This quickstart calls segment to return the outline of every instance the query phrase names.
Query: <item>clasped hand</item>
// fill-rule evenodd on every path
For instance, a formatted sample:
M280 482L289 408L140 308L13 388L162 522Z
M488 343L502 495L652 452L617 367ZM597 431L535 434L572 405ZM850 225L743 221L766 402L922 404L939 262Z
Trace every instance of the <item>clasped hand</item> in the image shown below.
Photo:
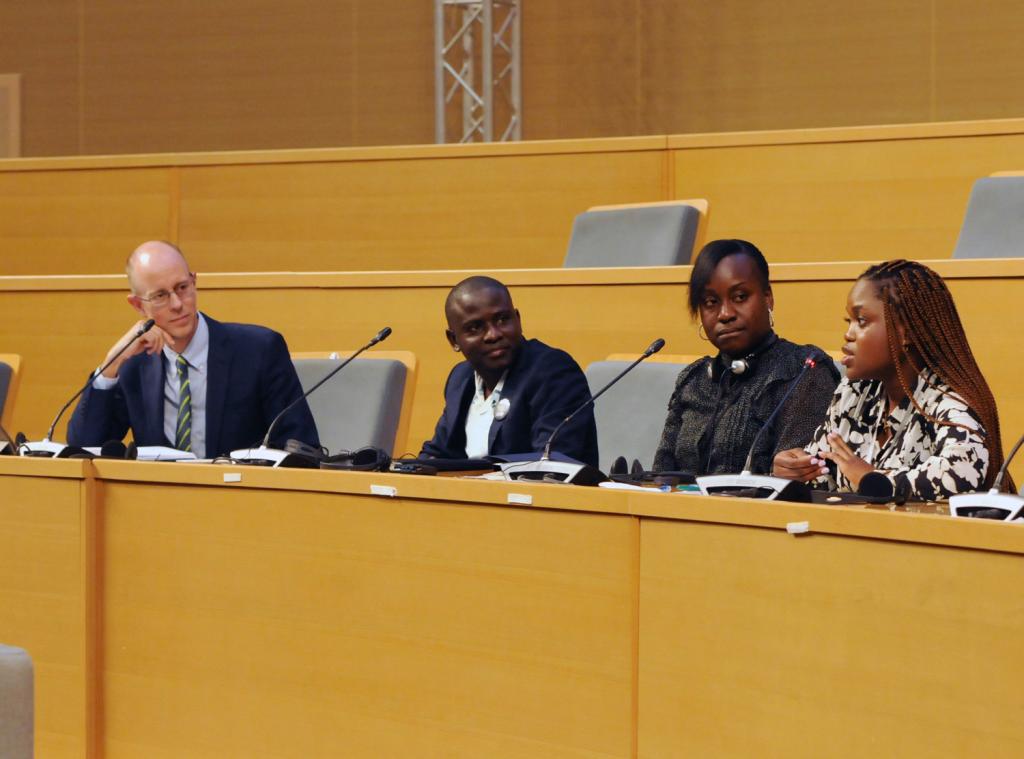
M780 477L805 482L809 482L828 473L826 460L833 461L844 476L855 488L859 487L860 482L864 475L874 470L870 464L856 455L841 437L833 432L826 437L831 450L819 452L818 456L813 456L798 448L781 451L775 456L773 463L773 475Z

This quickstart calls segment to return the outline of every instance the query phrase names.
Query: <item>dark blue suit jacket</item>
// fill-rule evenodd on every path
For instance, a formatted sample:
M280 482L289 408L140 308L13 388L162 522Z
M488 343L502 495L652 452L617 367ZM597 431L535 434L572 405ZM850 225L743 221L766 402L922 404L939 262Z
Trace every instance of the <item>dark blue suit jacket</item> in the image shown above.
M525 340L508 372L500 398L510 401L509 411L503 420L494 419L489 432L489 453L494 456L542 451L553 429L590 397L587 381L578 364L566 352L552 348L537 340ZM453 367L445 386L445 408L437 424L433 439L424 443L421 457L461 459L466 457L465 423L468 409L475 391L474 369L465 361ZM584 463L598 466L598 450L596 426L591 407L583 411L559 432L552 449Z
M284 339L279 333L260 326L218 322L204 315L209 331L206 430L206 455L211 457L258 444L275 416L303 392ZM108 441L123 439L130 428L137 445L174 445L164 436L164 359L161 353L150 355L143 353L126 361L119 370L117 386L109 390L96 390L89 384L68 424L67 443L78 446L99 446ZM271 443L280 448L291 438L313 445L320 444L315 424L307 403L303 400L278 423Z

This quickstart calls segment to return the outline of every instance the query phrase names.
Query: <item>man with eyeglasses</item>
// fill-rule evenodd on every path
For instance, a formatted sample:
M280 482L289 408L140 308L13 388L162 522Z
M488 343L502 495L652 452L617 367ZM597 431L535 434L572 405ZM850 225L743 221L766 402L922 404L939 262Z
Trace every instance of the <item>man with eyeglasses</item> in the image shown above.
M128 259L126 269L131 291L126 300L143 317L110 348L104 364L137 334L145 320L152 318L156 325L136 340L102 375L96 376L78 404L68 426L68 443L77 446L98 446L112 440L121 440L130 429L137 444L169 446L194 453L199 458L209 458L258 444L276 415L303 392L283 337L268 328L252 325L221 323L197 311L196 279L180 250L169 242L151 241L140 245ZM272 444L280 448L291 438L317 447L319 434L305 400L288 412L275 429Z

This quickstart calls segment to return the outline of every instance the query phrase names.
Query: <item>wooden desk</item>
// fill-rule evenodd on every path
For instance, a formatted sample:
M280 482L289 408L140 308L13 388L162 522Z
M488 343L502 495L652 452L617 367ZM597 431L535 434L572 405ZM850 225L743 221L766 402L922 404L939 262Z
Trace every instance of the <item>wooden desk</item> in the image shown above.
M627 515L507 508L504 497L511 485L335 472L292 472L101 462L95 466L104 483L103 622L104 742L108 756L417 756L629 756L633 752L638 523ZM618 494L590 491L552 494L613 511ZM398 488L395 499L370 495L372 482ZM225 472L242 472L242 484L224 485Z
M0 638L29 648L37 662L38 756L530 756L1019 756L1024 744L1021 641L1024 609L1014 589L1024 580L1024 527L935 515L633 492L360 473L290 471L108 461L89 463L2 459L0 463ZM810 533L793 538L786 524L808 521ZM372 494L374 484L397 489L393 497ZM529 497L531 504L509 505L509 494Z
M1024 731L1018 718L1024 708L1024 659L1020 655L1024 613L1018 589L1024 581L1024 526L960 521L946 517L829 507L708 501L664 505L660 497L638 496L634 500L674 514L672 519L641 519L639 702L639 757L713 757L1020 756L1024 750ZM786 522L809 521L811 533L794 538L785 531Z
M55 461L0 457L0 641L25 648L31 654L35 670L36 752L38 757L79 757L91 755L92 726L97 717L96 664L96 513L97 499L88 462L68 460Z

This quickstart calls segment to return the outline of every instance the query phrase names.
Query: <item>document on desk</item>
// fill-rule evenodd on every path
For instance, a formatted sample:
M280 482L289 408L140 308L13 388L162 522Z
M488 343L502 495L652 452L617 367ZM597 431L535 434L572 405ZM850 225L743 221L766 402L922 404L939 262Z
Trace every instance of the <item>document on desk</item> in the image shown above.
M165 446L142 446L137 449L137 460L142 461L198 461L197 457L191 452L183 451ZM101 456L102 447L86 447L85 450L96 456Z

